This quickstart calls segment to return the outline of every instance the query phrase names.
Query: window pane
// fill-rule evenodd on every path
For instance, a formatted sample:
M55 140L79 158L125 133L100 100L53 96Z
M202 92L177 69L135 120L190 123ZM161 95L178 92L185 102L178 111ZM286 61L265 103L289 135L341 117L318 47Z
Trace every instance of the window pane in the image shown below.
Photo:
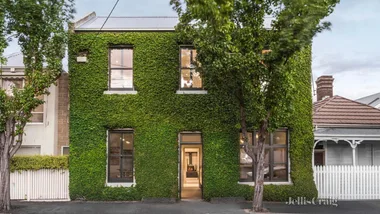
M63 147L62 150L62 155L69 155L69 147Z
M273 180L278 181L287 181L287 174L286 165L284 164L275 164L273 168Z
M109 153L112 155L119 155L120 153L120 144L122 136L122 134L120 133L109 133L110 136L109 141Z
M243 182L249 182L253 181L252 166L253 165L240 165L240 181Z
M33 110L32 112L41 112L39 113L43 112L44 105L42 104L38 106L34 109Z
M21 146L18 151L17 151L15 155L17 156L18 155L40 155L40 146Z
M181 136L181 142L186 142L197 143L201 143L201 134L199 133L182 133Z
M133 49L112 49L111 52L111 68L132 68L133 62Z
M181 51L181 67L184 68L190 68L191 60L190 61L191 57L191 49L187 48L182 48Z
M132 157L122 157L123 164L122 162L123 168L122 173L122 177L126 179L126 181L131 182L133 181L133 161Z
M249 143L252 144L252 139L253 133L251 132L247 132ZM240 144L241 144L245 143L243 141L243 136L241 132L240 135Z
M191 79L190 73L190 69L181 69L181 88L191 88L192 84L193 86L193 81Z
M32 117L30 118L30 122L38 123L42 123L43 121L43 113L32 113Z
M273 149L274 155L273 160L275 164L278 163L284 163L288 162L286 160L286 148L275 148Z
M270 164L269 165L270 158L270 151L269 149L265 149L264 164L264 180L267 181L270 179L270 168L269 170ZM256 172L256 167L254 166L255 174Z
M133 151L133 134L131 133L126 134L122 135L124 136L123 141L123 155L132 155Z
M196 70L191 70L191 74L193 82L192 88L202 88L202 80L199 72L194 71Z
M270 134L267 134L266 138L265 139L265 144L269 145L270 139ZM255 142L258 143L258 134L256 131L255 136Z
M196 72L195 69L181 69L181 88L202 88L202 80L199 72Z
M197 51L194 49L192 51L192 62L196 62Z
M14 87L19 89L23 88L23 79L2 79L2 88L6 90L8 89L8 90L13 88Z
M249 156L248 155L242 147L240 150L240 164L248 165L252 166L252 158Z
M111 157L113 156L109 157L109 178L120 178L120 157Z
M287 139L286 138L286 131L277 131L273 133L273 142L274 140L273 144L286 144Z
M131 70L111 70L111 88L132 88L133 86L133 71Z

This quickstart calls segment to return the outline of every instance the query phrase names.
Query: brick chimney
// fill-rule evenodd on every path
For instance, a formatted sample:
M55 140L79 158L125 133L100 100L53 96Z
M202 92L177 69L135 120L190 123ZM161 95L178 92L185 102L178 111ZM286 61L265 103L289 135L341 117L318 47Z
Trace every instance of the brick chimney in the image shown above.
M317 79L316 83L317 87L317 101L319 101L327 97L332 97L333 95L333 83L334 79L333 76L329 75L324 75L326 76L321 76Z

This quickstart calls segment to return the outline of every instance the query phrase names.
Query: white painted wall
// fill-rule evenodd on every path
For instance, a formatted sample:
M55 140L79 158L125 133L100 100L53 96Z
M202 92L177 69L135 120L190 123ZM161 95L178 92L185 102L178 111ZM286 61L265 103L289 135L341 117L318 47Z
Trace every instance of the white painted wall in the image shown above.
M34 155L38 150L32 147L40 147L40 155L51 155L60 154L60 151L56 151L58 138L57 139L58 129L58 117L57 113L58 107L57 103L58 101L58 87L53 85L49 89L51 95L45 95L44 112L44 119L43 123L28 123L25 128L25 134L22 145L21 151L16 153L20 155L25 152L29 154L33 153ZM33 152L31 151L33 148Z
M352 153L352 149L349 143L340 140L338 144L332 141L327 141L326 146L326 165L352 165L353 163Z
M326 153L326 165L352 165L353 161L353 155L352 148L349 143L340 140L338 144L332 141L327 141L325 149ZM369 166L376 165L380 165L380 141L363 141L356 147L355 152L356 165Z

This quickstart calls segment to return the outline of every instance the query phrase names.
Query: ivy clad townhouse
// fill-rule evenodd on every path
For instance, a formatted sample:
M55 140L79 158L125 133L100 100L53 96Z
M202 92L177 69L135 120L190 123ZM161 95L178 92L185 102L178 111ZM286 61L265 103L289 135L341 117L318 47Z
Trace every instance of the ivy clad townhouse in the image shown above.
M140 200L146 198L202 199L207 200L216 197L241 197L251 199L254 182L254 171L253 162L240 146L240 131L238 127L238 109L230 97L217 91L207 90L208 80L195 71L196 51L188 42L179 41L174 28L178 21L177 17L110 17L102 29L101 27L106 18L93 13L71 25L69 49L70 93L70 196L72 200L82 198L89 200ZM266 200L286 200L290 197L313 197L317 195L313 180L311 163L313 140L312 125L310 77L311 67L311 50L307 49L298 54L297 58L291 60L291 67L294 71L298 93L295 94L293 119L267 137L265 157L265 178L266 184L264 196ZM257 141L255 130L253 127L249 134L251 143Z

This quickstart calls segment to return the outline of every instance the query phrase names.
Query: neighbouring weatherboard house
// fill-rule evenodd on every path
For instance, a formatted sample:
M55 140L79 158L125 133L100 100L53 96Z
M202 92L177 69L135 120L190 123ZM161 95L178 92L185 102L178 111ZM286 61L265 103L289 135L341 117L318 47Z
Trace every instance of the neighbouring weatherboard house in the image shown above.
M229 96L208 89L208 81L195 71L196 51L191 43L185 43L179 40L174 28L178 21L177 17L110 17L104 26L106 18L92 13L71 25L69 44L70 97L70 199L103 200L138 200L150 198L201 199L207 200L218 197L238 197L251 198L254 182L254 169L252 161L240 146L237 112L238 108ZM310 78L311 70L311 48L302 51L290 61L290 67L295 70L294 75L297 92L294 96L294 111L290 121L267 138L265 161L265 187L264 196L266 200L286 200L290 197L314 197L317 193L313 179L313 173L311 165L304 162L311 162L313 141L312 124L312 104ZM252 142L256 140L256 131L252 128L249 135Z
M380 110L368 105L342 97L337 95L333 95L333 76L321 76L316 80L317 88L317 101L313 105L313 113L314 135L315 144L313 165L354 165L373 166L380 165Z
M37 107L32 113L33 115L29 122L25 127L25 135L21 146L16 155L61 155L69 153L68 125L68 73L63 72L57 82L57 85L53 85L47 90L51 93L40 98L44 99L45 103ZM10 92L13 87L22 88L25 82L24 77L24 72L23 55L20 53L15 53L8 56L6 56L7 60L6 64L0 65L0 88L4 89Z

